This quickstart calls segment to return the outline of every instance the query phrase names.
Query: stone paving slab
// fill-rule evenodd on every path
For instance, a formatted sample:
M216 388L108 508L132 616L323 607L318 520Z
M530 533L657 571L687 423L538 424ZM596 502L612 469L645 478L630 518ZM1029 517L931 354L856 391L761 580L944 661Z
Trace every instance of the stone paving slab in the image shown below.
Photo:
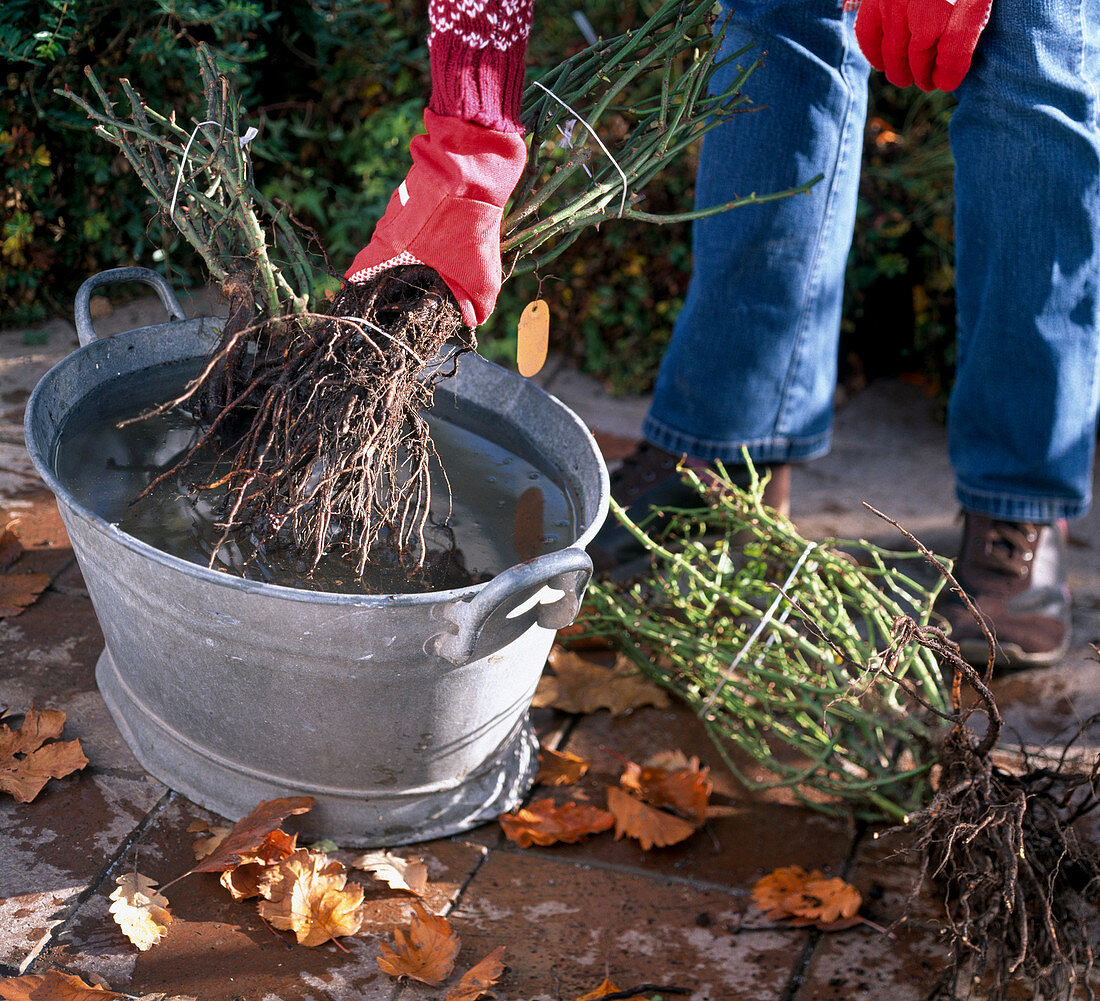
M1075 650L1060 664L1048 669L1021 673L993 679L992 691L1005 718L1004 741L1034 748L1062 746L1092 716L1099 719L1084 729L1079 749L1081 753L1095 755L1100 747L1100 659L1095 651Z
M196 873L165 889L175 918L161 942L146 952L138 952L123 936L107 911L115 876L134 868L165 886L194 864L193 843L199 835L186 830L194 822L218 825L222 820L175 793L112 869L110 876L58 935L41 959L46 965L95 973L116 989L132 993L170 992L191 995L207 1001L240 1001L362 998L370 1001L392 997L396 984L377 967L378 942L409 922L411 898L357 872L350 875L367 886L368 920L361 934L318 948L297 947L289 934L274 931L259 918L255 900L233 901L214 874ZM429 867L429 885L424 902L434 913L449 910L489 850L483 845L457 837L404 849L401 854L421 856ZM346 851L332 853L347 865L357 853Z
M854 829L800 807L783 794L751 795L732 782L690 711L646 709L612 719L605 711L578 719L540 711L537 726L544 739L596 760L595 773L578 792L596 800L622 767L617 755L637 760L664 747L677 747L711 762L721 814L681 846L647 852L608 833L579 845L522 851L504 840L497 824L403 851L429 860L432 909L447 911L463 940L459 972L502 943L509 966L497 992L503 1000L568 1001L610 975L621 988L645 981L686 986L691 1001L799 1001L922 997L943 959L935 948L939 904L929 899L894 939L866 927L832 934L773 928L748 903L752 882L775 866L795 863L848 877L865 893L867 915L884 926L896 918L911 873ZM188 877L169 892L178 919L161 945L143 954L124 941L107 912L113 876L133 866L161 880L177 875L190 863L189 821L213 817L147 777L125 746L95 687L93 670L103 639L51 498L31 470L22 441L22 407L39 376L76 346L71 323L48 324L46 345L26 346L15 332L0 332L0 519L14 520L27 547L19 567L51 574L50 589L18 618L0 619L0 705L65 709L66 737L79 736L92 763L81 773L54 783L31 805L0 801L0 975L55 968L100 977L123 991L193 994L201 999L419 1001L442 998L444 991L396 983L377 969L378 944L409 919L408 897L370 887L371 918L364 933L337 947L297 948L261 923L249 903L234 903L211 876ZM794 470L793 516L807 537L865 537L894 546L900 537L859 505L866 499L898 519L938 552L952 552L957 532L943 429L932 416L932 403L912 387L884 382L857 394L838 414L833 455ZM1088 644L1100 641L1100 512L1071 526L1070 572L1074 595L1075 646L1062 664L1049 670L1008 676L994 683L1013 738L1032 745L1064 738L1066 729L1100 708L1100 659ZM539 377L590 423L611 461L625 453L635 438L646 400L616 401L563 365ZM96 320L102 334L164 319L156 303L128 302ZM1083 827L1100 838L1100 817ZM198 297L188 315L209 310Z
M893 838L873 839L863 839L848 878L863 894L866 904L861 913L889 930L885 934L863 926L840 932L821 934L813 949L798 991L789 1001L927 1001L930 988L947 968L949 956L944 937L943 902L927 886L911 897L917 871L912 860L904 854L904 844ZM1031 985L1019 981L1010 987L1008 997L1015 1001L1034 1001L1036 995ZM1093 994L1081 984L1072 1001L1084 1001L1100 989L1100 970L1095 970L1088 982ZM972 989L975 1000L984 996L979 984ZM894 928L893 925L904 914L906 919Z
M597 987L607 975L621 989L644 983L677 986L689 990L693 1001L781 997L799 960L807 933L763 931L739 936L736 931L747 905L745 896L732 889L703 888L689 883L614 871L550 856L504 852L491 854L476 874L450 919L464 941L460 960L471 964L502 944L510 970L499 986L501 996L546 1001L575 997ZM438 996L418 988L406 990L405 998Z
M0 658L13 674L4 679L0 700L13 706L46 708L45 701L74 692L94 690L94 664L103 648L102 637L94 617L89 616L90 602L86 596L60 593L50 588L18 617L0 620ZM13 688L23 694L18 698L9 693Z
M794 1001L925 1001L929 987L944 968L947 955L940 940L943 927L939 905L926 891L914 898L904 924L885 932L904 912L917 873L912 863L894 855L899 846L893 841L875 841L869 838L860 843L857 857L846 878L863 894L866 903L861 913L881 927L860 926L840 932L820 933Z
M0 799L0 829L5 833L0 854L0 964L21 972L34 960L57 926L66 922L97 886L111 863L123 850L132 834L169 790L147 777L129 778L98 774L90 764L84 773L76 773L64 779L54 781L30 804L18 804L6 796Z
M589 839L581 845L556 845L544 851L552 857L691 881L701 886L736 887L745 893L758 878L777 867L797 864L839 874L851 852L855 833L850 825L792 804L783 793L755 794L744 790L718 758L713 744L695 717L680 705L665 709L646 707L615 718L603 711L579 718L564 748L593 762L591 770L579 784L552 790L536 788L534 797L549 795L557 801L573 799L606 808L606 785L617 785L625 759L640 762L658 752L677 749L710 765L714 789L710 802L718 813L701 830L679 844L646 852L632 839L615 840L610 832Z

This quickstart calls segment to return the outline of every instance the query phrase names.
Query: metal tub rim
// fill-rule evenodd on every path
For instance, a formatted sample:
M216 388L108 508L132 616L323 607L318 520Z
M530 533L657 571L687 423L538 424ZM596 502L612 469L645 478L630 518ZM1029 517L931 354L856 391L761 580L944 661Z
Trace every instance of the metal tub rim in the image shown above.
M78 354L113 340L149 336L165 336L165 327L187 327L223 317L200 317L135 328L85 344L53 366L36 385L27 402L24 423L27 449L38 472L57 499L99 533L152 561L189 576L248 594L264 594L290 601L337 606L384 607L469 601L510 569L541 562L571 549L584 550L598 531L607 513L609 492L606 469L601 467L603 481L600 502L594 515L568 546L516 564L485 582L452 589L396 594L360 594L310 590L248 579L201 565L163 551L129 534L83 505L54 471L52 457L45 455L32 426L44 399L64 370ZM595 455L599 454L598 446L589 430L575 413L554 396L532 383L531 388L546 398L545 403L556 408ZM468 355L459 362L500 367L476 355ZM69 406L69 412L98 388L94 388ZM56 446L56 438L48 444Z

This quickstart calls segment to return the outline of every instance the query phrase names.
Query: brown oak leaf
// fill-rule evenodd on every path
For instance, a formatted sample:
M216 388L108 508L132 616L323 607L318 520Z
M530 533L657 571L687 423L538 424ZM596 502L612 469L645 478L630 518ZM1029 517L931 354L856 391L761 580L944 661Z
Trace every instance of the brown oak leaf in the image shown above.
M664 847L681 842L695 832L696 826L680 817L653 807L618 787L607 787L608 807L614 819L616 841L625 836L638 840L643 850L647 851L654 847Z
M0 533L0 571L6 570L14 564L25 550L17 535L9 526Z
M0 618L12 618L18 616L28 607L35 603L43 591L49 586L51 579L48 574L26 572L24 573L0 573Z
M0 534L0 618L17 616L27 607L33 604L50 583L49 575L38 573L15 573L7 572L18 560L24 551L24 547L18 537L9 525Z
M628 762L620 779L621 785L651 805L660 808L667 807L694 823L696 827L701 826L707 818L709 800L713 787L708 768L701 765L697 757L688 758L679 751L661 753L650 758L643 764Z
M142 874L132 871L116 878L117 888L109 895L112 902L109 910L125 936L141 951L146 951L161 940L172 920L168 900L155 889L157 882Z
M6 725L0 728L0 755L6 756L21 753L28 753L47 741L58 738L63 730L66 714L59 710L46 710L40 711L32 709L25 714L22 727L18 730L11 730Z
M255 849L241 854L241 863L231 869L223 871L220 876L220 882L230 893L235 900L242 900L260 894L260 885L265 878L269 868L294 854L298 850L296 844L297 834L288 834L279 828L268 833L260 844Z
M419 901L414 901L409 931L397 928L394 933L395 947L381 943L381 954L377 960L379 967L387 974L398 978L408 977L433 986L438 986L451 974L461 941L444 917L429 913Z
M569 785L575 783L587 773L591 764L589 760L568 752L559 752L550 748L540 747L539 756L539 769L535 779L536 783L553 786Z
M427 886L428 874L427 866L418 858L406 859L386 851L377 851L362 854L350 862L350 866L373 874L376 879L385 883L393 889L408 892L418 896L422 895Z
M227 826L212 826L202 821L196 821L189 825L187 829L188 833L200 833L204 835L193 842L192 847L196 860L201 860L209 856L225 838L232 828Z
M0 979L0 1000L5 1001L108 1001L129 997L124 994L88 984L80 977L52 970L43 974L27 975L19 977Z
M586 617L585 613L591 611L590 606L582 605L578 620L569 626L559 629L556 636L557 640L564 648L581 651L611 651L615 648L608 638L588 633L588 627L585 622L579 621Z
M819 871L808 872L799 865L776 868L756 882L752 892L754 902L769 920L786 920L795 926L811 925L822 930L838 930L862 923L863 919L857 916L862 900L859 890L839 878L829 878Z
M22 727L17 730L10 729L6 724L0 724L0 791L9 793L19 802L26 803L31 802L51 778L60 778L86 766L88 761L83 752L79 740L48 743L61 735L66 714L58 710L37 711L32 709L25 714Z
M598 1001L598 999L603 998L610 994L618 993L620 989L606 976L604 981L594 989L574 999L574 1001Z
M260 901L258 909L262 918L278 929L294 931L299 945L316 946L335 938L358 933L362 923L363 886L357 882L347 883L347 871L343 865L322 853L301 849L267 869L259 891L265 899Z
M476 1001L488 992L500 977L505 969L503 958L506 947L500 946L465 973L456 985L449 990L443 1001Z
M572 713L591 713L601 709L609 709L612 715L618 715L645 705L664 707L670 704L667 692L640 674L630 660L620 654L612 668L557 646L550 652L549 663L554 675L544 674L538 684L533 702L535 706L553 708Z
M312 796L281 798L262 802L245 817L238 821L217 847L207 856L186 872L172 881L173 883L191 874L199 872L221 872L241 864L242 856L256 849L272 831L279 827L283 820L288 816L307 812L315 804Z
M792 925L811 924L822 930L831 930L861 922L856 916L862 903L862 897L858 890L838 877L807 880L799 897L790 904L793 915Z
M769 920L780 920L790 917L787 901L801 892L806 882L812 877L804 868L798 865L777 868L761 878L753 885L752 896L754 902ZM815 871L812 876L819 878L824 875Z
M614 817L608 812L592 806L571 801L556 806L552 798L543 798L514 812L501 815L499 821L507 838L522 847L529 847L534 844L545 846L559 842L576 843L593 834L608 830L614 823Z

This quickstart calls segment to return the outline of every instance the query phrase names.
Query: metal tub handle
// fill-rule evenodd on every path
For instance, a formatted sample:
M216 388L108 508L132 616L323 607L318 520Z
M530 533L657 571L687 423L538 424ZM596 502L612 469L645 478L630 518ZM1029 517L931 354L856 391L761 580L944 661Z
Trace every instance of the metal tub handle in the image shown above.
M84 346L98 340L90 312L91 293L96 289L104 286L132 282L139 282L153 287L171 320L184 320L185 315L172 287L164 277L152 270L140 267L121 267L100 272L87 279L80 287L76 295L74 307L76 328L80 346Z
M457 602L448 609L450 631L439 635L435 641L435 653L451 663L459 666L469 661L484 627L491 615L518 594L533 595L546 586L562 591L562 596L552 603L540 604L536 616L537 625L550 629L560 629L572 623L579 611L582 596L592 574L592 561L586 552L574 547L547 554L510 568L485 585L469 602Z

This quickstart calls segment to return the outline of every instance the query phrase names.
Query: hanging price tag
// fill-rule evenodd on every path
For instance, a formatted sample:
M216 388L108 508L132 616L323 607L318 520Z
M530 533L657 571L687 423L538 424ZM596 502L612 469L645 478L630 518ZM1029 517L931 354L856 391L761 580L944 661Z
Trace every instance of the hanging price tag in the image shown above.
M517 341L517 361L518 371L525 377L532 377L540 371L546 359L548 350L549 306L544 300L539 299L527 304L518 322Z

